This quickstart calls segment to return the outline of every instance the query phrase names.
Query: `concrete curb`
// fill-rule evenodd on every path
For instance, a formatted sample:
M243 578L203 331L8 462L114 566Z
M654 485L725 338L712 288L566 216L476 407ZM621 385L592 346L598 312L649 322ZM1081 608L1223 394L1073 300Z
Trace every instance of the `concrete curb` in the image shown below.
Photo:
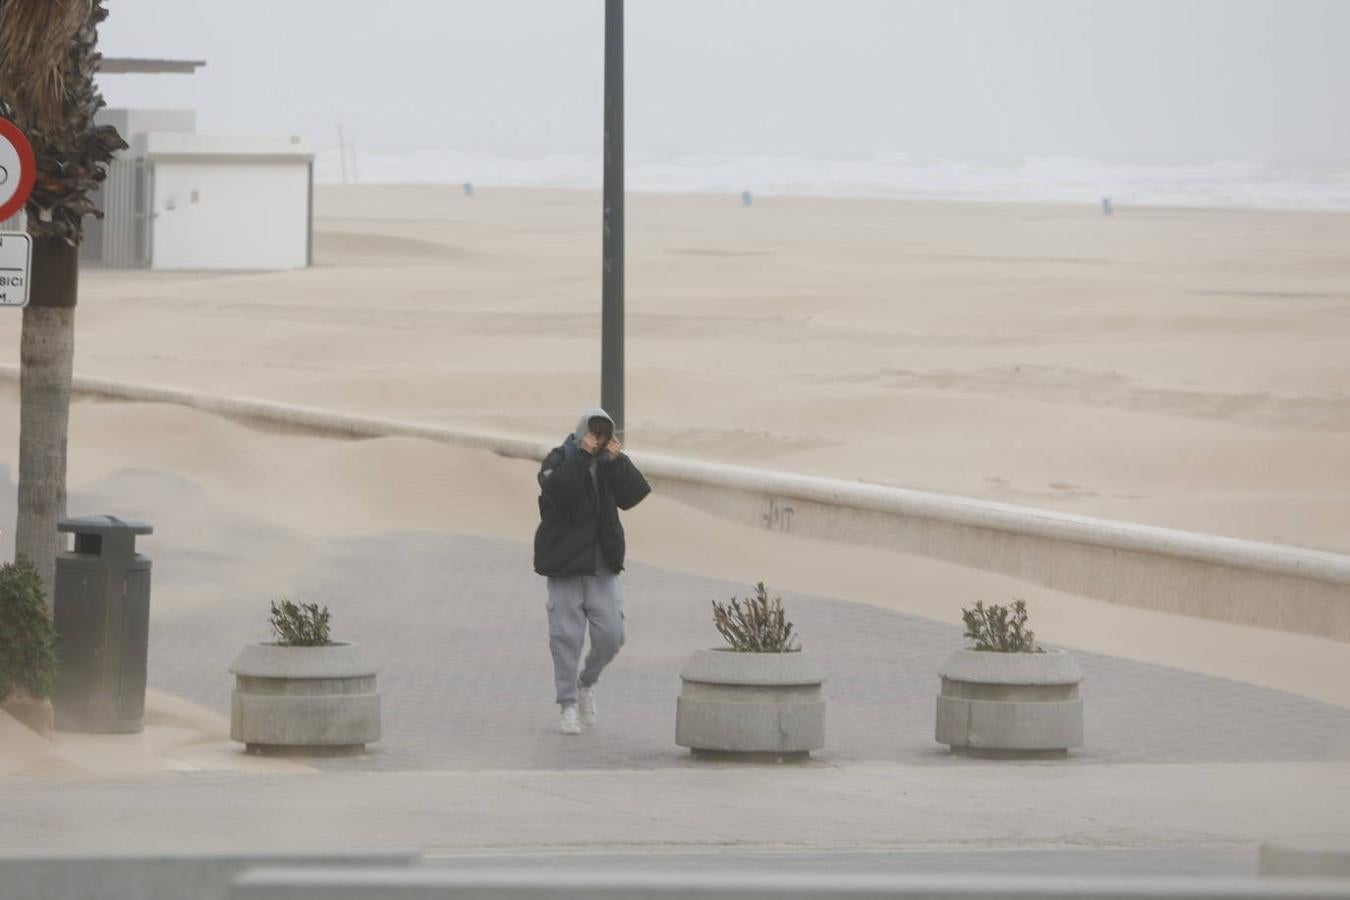
M464 872L426 867L409 869L310 870L297 868L244 873L233 883L231 897L237 900L283 900L363 898L461 898L509 900L585 900L643 898L650 900L752 900L852 898L856 900L1030 900L1036 898L1087 900L1138 898L1142 900L1225 900L1246 898L1350 898L1350 880L1151 877L1137 878L1065 876L879 876L842 873L740 874L709 875L679 871L623 874L563 872Z
M635 452L631 455L664 495L722 517L771 530L934 557L966 566L1003 573L1054 589L1127 605L1350 641L1350 555L1311 550L1087 517L968 498ZM350 438L407 437L490 451L507 458L542 460L552 443L244 398L222 397L94 378L75 377L74 394L122 401L176 404L237 419ZM0 365L0 380L18 381L18 368Z
M98 897L102 900L177 900L188 896L200 900L223 900L231 895L230 884L244 873L261 874L271 866L289 870L299 867L316 874L332 867L378 868L384 870L419 865L422 859L417 851L377 850L324 853L296 853L281 851L274 853L197 855L168 854L0 856L0 900L56 900L60 898Z

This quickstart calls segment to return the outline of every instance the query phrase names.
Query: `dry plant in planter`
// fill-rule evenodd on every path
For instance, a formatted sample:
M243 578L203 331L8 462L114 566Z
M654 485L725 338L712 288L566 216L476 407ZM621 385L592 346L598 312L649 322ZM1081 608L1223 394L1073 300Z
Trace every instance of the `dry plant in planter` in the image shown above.
M1033 631L1027 627L1028 613L1025 601L1017 599L1009 606L978 603L962 612L964 635L973 645L953 652L940 670L941 686L937 700L935 738L956 751L979 755L1014 756L1061 754L1083 742L1083 717L1079 686L1083 674L1072 657L1063 651L1038 647Z
M244 743L250 752L322 753L357 752L380 737L380 699L376 683L376 671L356 644L331 641L329 609L310 603L296 603L284 597L272 602L269 622L276 642L251 644L240 653L229 670L237 677L232 706L231 739Z
M800 648L793 636L793 624L786 619L781 597L770 600L764 582L756 584L755 597L746 599L744 606L734 595L726 604L712 601L715 628L736 652L772 653L799 652Z
M748 759L802 757L824 746L825 724L824 671L813 657L801 651L792 623L788 620L780 598L770 599L764 583L757 584L754 597L712 603L714 626L729 646L696 652L681 673L682 689L677 704L676 743L698 753L713 753Z
M1034 632L1026 628L1028 615L1025 600L1015 599L1011 607L992 605L987 608L978 600L973 608L963 609L962 616L965 629L964 637L972 640L976 651L1009 652L1045 652L1036 646Z
M325 646L331 644L329 637L330 613L326 607L321 608L316 604L297 604L283 597L271 604L270 624L279 646Z

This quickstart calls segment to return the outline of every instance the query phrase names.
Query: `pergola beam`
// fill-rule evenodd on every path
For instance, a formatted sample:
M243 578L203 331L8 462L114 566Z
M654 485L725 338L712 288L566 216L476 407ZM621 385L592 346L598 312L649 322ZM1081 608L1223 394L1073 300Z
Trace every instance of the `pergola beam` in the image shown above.
M207 65L204 61L134 58L104 58L99 65L99 73L104 74L193 74L197 69Z

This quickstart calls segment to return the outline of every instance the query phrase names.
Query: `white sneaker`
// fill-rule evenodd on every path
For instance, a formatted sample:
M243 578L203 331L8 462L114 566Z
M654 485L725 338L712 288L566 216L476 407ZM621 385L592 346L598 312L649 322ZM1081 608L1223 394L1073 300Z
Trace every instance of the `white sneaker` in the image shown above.
M582 730L578 717L577 707L573 706L567 706L562 711L560 725L560 733L567 735L580 735Z
M579 715L581 724L587 726L595 726L597 719L597 707L594 694L594 686L588 687L578 685Z

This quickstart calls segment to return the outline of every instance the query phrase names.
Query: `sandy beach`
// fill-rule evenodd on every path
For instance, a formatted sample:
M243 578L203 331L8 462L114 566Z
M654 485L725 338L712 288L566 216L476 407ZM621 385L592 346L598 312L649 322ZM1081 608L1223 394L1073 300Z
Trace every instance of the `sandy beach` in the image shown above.
M1346 552L1350 539L1350 215L1126 208L1107 219L1096 208L773 198L742 209L733 197L636 195L628 201L628 445L635 449L972 496L1138 522ZM77 319L77 374L560 440L599 392L599 196L588 192L484 190L468 199L455 187L320 187L316 194L315 268L283 273L159 273L86 269ZM532 465L406 439L352 442L276 433L173 407L79 401L72 409L70 485L82 502L154 520L156 559L234 558L230 583L185 583L155 594L158 609L283 594L291 574L333 539L399 531L443 531L528 541L536 521ZM863 602L955 622L964 603L1027 596L1043 638L1069 646L1217 674L1350 705L1342 678L1350 648L1330 641L1113 606L934 561L742 528L656 496L628 516L633 558L667 569ZM4 389L3 459L13 480L17 461L17 390ZM19 315L0 318L0 362L17 362Z
M1342 551L1350 544L1350 215L1127 208L1108 218L1088 207L765 198L744 209L731 197L637 195L628 201L628 444L640 449L959 494L1138 522ZM306 271L252 274L86 271L77 321L77 373L548 438L562 435L599 392L599 196L589 192L485 190L468 199L455 187L322 187L316 197L315 268ZM18 315L0 319L0 361L17 361Z

